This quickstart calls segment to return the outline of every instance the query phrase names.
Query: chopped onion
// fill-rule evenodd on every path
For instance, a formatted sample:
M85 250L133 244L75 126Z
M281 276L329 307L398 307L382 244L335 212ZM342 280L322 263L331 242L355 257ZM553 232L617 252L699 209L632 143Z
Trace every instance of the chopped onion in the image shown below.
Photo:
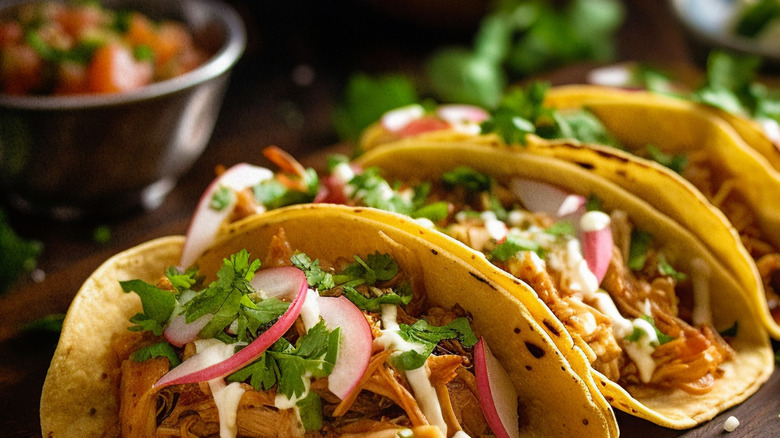
M511 181L510 186L512 191L531 212L541 212L549 214L559 218L575 214L582 214L585 210L586 199L582 196L566 192L559 188L546 183L520 178L516 178Z
M420 119L424 116L425 112L424 108L418 104L413 104L391 110L383 114L380 121L383 128L391 132L398 132L414 120Z
M185 269L192 265L213 241L221 225L232 211L234 203L219 210L212 208L210 204L215 193L222 187L227 187L235 191L240 191L266 180L273 178L273 172L268 169L244 163L239 163L230 168L213 180L202 195L197 206L189 226L179 265L180 268Z
M478 124L489 118L489 113L484 109L474 105L458 104L447 104L439 106L436 110L436 115L443 120L448 122L453 125L461 125L465 123L474 124Z
M269 347L275 343L294 323L301 311L308 289L308 284L302 271L291 268L301 274L291 279L290 284L297 283L295 296L286 312L266 331L244 348L228 356L225 351L232 351L234 345L217 343L214 348L209 348L197 353L167 373L155 383L154 387L159 388L171 385L202 382L225 376L232 373L255 360Z
M516 438L520 436L519 429L519 418L517 413L518 397L514 386L507 372L492 354L485 340L481 337L474 349L474 365L478 396L481 408L487 422L496 436L500 438Z
M340 327L342 336L339 348L339 353L334 367L328 378L328 389L343 400L355 389L362 378L370 360L373 340L371 329L362 311L343 295L338 297L320 297L318 301L320 314L329 330Z

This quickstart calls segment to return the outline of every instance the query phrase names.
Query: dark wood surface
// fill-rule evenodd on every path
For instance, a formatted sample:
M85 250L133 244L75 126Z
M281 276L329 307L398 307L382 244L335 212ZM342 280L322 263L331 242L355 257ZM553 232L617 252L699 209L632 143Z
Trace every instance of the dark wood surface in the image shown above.
M22 325L48 314L65 312L78 287L97 266L112 254L149 239L170 234L183 234L201 192L212 178L214 167L244 161L262 165L270 165L260 154L263 147L277 144L307 164L321 169L326 155L334 150L349 151L350 144L338 144L330 116L350 72L419 71L421 61L437 44L470 43L475 19L470 16L436 20L427 16L427 24L372 9L360 1L310 2L302 0L279 2L234 2L247 22L250 39L246 54L236 67L214 135L205 153L179 183L163 205L154 211L134 211L98 221L65 224L11 213L12 226L25 237L41 241L45 248L38 265L45 278L37 281L26 278L0 298L0 437L40 437L38 408L41 386L57 341L55 334L20 331ZM692 59L680 30L669 14L665 2L654 0L626 0L627 20L620 34L619 59L658 62L688 62ZM704 437L723 435L723 421L732 414L742 423L729 437L780 436L780 373L776 370L767 384L749 400L697 428L685 431L669 430L617 412L623 436ZM547 77L558 83L577 81L586 67L578 66L550 73ZM309 85L295 84L291 74L298 66L308 66L315 74ZM106 225L112 232L108 243L97 243L92 236L95 228Z

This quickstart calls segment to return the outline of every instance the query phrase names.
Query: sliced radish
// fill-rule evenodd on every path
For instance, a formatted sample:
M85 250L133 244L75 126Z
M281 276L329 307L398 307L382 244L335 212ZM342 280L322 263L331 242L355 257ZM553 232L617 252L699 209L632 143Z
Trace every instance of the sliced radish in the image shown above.
M519 437L518 397L517 393L509 375L499 362L492 354L484 338L480 337L479 341L474 348L474 366L478 396L482 411L488 424L496 436L500 438L514 438Z
M273 172L268 169L244 163L239 163L230 168L213 180L201 197L188 229L179 267L185 269L191 266L195 261L212 242L222 224L232 211L234 204L229 205L220 210L213 209L210 204L215 193L222 187L227 187L235 191L239 191L257 184L265 180L273 178Z
M302 283L308 287L307 281L304 272L297 268L290 266L284 266L259 270L249 283L257 290L265 292L267 297L292 298L296 296Z
M420 119L424 116L425 112L424 108L418 104L412 104L389 111L383 114L380 121L382 127L391 132L398 132L414 120Z
M463 104L447 104L439 106L436 110L436 114L439 118L448 122L453 125L474 124L479 124L489 118L489 113L484 109L476 106Z
M600 284L605 275L610 263L614 244L610 224L611 221L608 215L599 211L591 211L584 214L580 220L580 227L583 236L582 240L584 257L590 270L595 275L598 282Z
M154 387L159 388L171 385L202 382L225 376L230 374L258 358L265 350L276 342L294 323L302 309L308 289L308 285L302 271L293 268L302 275L296 276L297 286L295 296L286 312L266 331L244 348L233 354L234 345L218 341L209 348L200 351L167 373L155 383Z
M329 330L340 327L342 335L337 358L334 368L328 378L328 389L343 400L354 390L363 376L370 360L373 340L371 329L362 311L343 295L338 297L320 297L318 302L320 314Z
M546 183L520 178L516 178L511 181L510 186L512 191L529 210L533 212L543 212L554 216L560 218L574 214L582 214L585 210L586 199L582 196L569 193L559 188Z
M187 323L184 314L180 314L171 319L164 331L163 335L168 342L177 347L181 347L186 344L195 340L198 334L208 323L214 316L210 314L204 315L194 321Z

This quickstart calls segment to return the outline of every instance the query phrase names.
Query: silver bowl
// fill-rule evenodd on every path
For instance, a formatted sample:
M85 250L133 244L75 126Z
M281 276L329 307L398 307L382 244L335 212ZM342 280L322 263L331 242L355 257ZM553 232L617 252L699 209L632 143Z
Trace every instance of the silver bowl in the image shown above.
M228 5L217 0L104 0L103 5L109 8L138 10L153 18L170 18L186 23L194 35L197 44L214 54L207 62L186 74L133 91L115 94L64 96L20 96L0 95L0 190L13 207L29 213L46 215L61 220L74 220L115 215L140 206L149 210L159 206L181 176L189 170L208 144L219 112L231 70L244 51L246 44L246 31L239 15ZM25 1L2 2L10 8Z
M670 0L672 13L681 25L697 56L701 59L705 59L709 51L716 49L725 50L746 55L756 55L762 58L765 67L774 70L780 69L780 41L772 39L755 39L739 35L734 30L735 23L741 10L739 0Z

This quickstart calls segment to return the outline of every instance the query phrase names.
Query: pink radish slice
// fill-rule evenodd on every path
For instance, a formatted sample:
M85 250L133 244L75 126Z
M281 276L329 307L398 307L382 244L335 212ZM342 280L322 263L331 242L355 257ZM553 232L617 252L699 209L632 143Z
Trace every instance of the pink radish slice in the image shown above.
M239 191L257 184L265 180L273 178L273 172L268 169L244 163L239 163L230 168L213 180L202 195L189 226L179 265L181 268L185 269L192 265L195 261L212 242L223 222L232 211L234 204L229 205L220 210L213 209L210 204L215 193L222 187L226 187L235 191Z
M559 218L577 213L584 213L586 200L583 196L569 193L557 187L541 182L520 178L516 178L511 181L510 186L512 191L531 212L543 212Z
M265 292L267 297L292 298L296 296L302 283L308 288L308 284L304 272L297 268L290 266L284 266L265 269L258 271L249 283L257 290Z
M460 125L466 123L481 123L489 117L489 113L482 108L476 106L463 104L448 104L439 106L436 110L436 114L439 118L448 122L453 125Z
M255 360L269 347L279 339L294 323L301 311L308 289L308 285L302 271L295 269L302 274L297 279L298 283L295 297L286 312L265 332L248 345L234 354L228 356L226 351L232 353L234 345L218 343L214 348L209 348L197 353L167 373L155 383L154 387L159 388L171 385L202 382L226 376Z
M213 315L204 315L190 323L186 323L186 319L184 313L176 316L169 322L164 331L163 335L168 342L177 347L181 347L186 344L195 340L198 334L208 323L212 319Z
M582 236L583 254L589 268L600 284L606 273L611 259L614 244L610 224L610 217L603 212L595 211L584 213L580 221L580 227L582 231Z
M391 110L383 114L380 120L382 127L391 132L398 132L414 120L420 119L424 116L425 112L424 108L420 105L416 104L413 104Z
M370 327L362 311L344 296L337 297L320 297L318 301L320 314L329 330L340 327L342 336L337 359L332 372L328 377L328 389L343 400L354 390L363 376L368 365L371 355L373 339Z
M507 372L492 354L484 338L480 338L474 349L474 365L478 396L482 411L488 424L496 436L500 438L519 438L519 418L517 413L518 397L513 383Z
M450 128L451 126L448 122L434 117L424 117L417 120L413 120L396 133L402 138L411 137L428 132L442 130Z

